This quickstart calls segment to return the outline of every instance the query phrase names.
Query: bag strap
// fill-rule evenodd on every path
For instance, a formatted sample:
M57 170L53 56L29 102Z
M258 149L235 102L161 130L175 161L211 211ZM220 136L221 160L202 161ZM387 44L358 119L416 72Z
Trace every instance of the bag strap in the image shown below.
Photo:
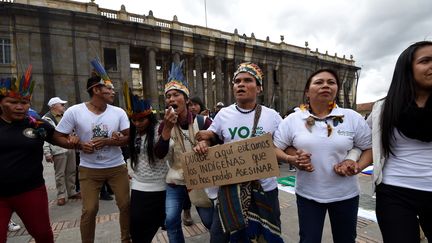
M254 122L252 130L252 133L251 137L255 137L256 135L256 130L257 124L259 120L261 113L262 108L260 104L257 104L257 106L255 112Z
M204 121L205 117L201 115L197 114L196 117L198 125L199 130L205 130L203 129L204 127Z

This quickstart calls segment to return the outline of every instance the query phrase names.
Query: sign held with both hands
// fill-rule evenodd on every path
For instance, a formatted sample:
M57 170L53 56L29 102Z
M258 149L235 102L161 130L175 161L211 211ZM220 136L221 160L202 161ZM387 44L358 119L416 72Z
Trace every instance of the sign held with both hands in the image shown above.
M194 152L183 153L181 157L185 181L188 189L196 189L231 184L238 183L276 176L280 174L271 134L268 133L264 135L226 144L214 146L209 148L209 152L205 155L201 155Z

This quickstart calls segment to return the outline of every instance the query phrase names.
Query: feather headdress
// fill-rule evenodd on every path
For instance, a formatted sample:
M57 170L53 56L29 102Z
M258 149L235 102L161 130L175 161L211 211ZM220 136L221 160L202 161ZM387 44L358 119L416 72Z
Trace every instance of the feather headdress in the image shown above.
M240 63L236 71L233 76L233 80L235 80L236 76L240 73L244 72L248 73L254 77L258 83L258 84L262 86L263 84L263 73L261 69L257 64L249 62Z
M132 91L129 87L127 82L123 82L123 91L126 107L126 112L130 118L134 120L140 118L145 117L151 113L152 113L151 101L148 99L141 99L136 95L132 95Z
M106 71L102 65L99 59L96 57L90 62L94 69L95 74L100 77L101 77L101 80L97 83L95 83L86 88L88 89L88 90L93 87L100 84L112 88L114 88L113 84Z
M179 64L173 63L175 62L172 63L171 68L167 82L165 85L165 95L168 91L173 90L179 90L183 92L188 96L189 96L188 82L187 81L184 77L183 72L183 67L184 61L182 60Z
M35 81L32 80L32 65L29 65L27 69L20 79L14 78L16 77L10 78L12 77L4 78L0 79L0 95L14 98L18 98L31 99L31 98L35 84Z

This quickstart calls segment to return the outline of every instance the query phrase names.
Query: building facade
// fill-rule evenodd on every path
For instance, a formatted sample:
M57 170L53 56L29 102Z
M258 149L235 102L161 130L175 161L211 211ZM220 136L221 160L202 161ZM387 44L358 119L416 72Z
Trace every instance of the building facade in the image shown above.
M136 93L152 100L153 106L158 111L164 111L163 89L171 62L185 61L185 76L189 83L191 94L200 96L208 107L212 108L219 100L228 105L233 102L231 82L232 76L238 64L245 61L256 62L264 71L264 91L260 98L261 103L283 113L302 102L304 85L309 74L320 68L331 68L337 70L342 82L340 97L342 106L354 108L360 67L356 67L353 59L310 50L307 45L300 47L285 43L282 36L280 43L256 39L252 32L250 37L238 34L237 29L232 33L179 22L175 15L172 21L156 18L150 10L147 16L128 13L122 4L120 11L100 8L93 0L87 3L83 3L66 0L0 0L0 77L21 74L28 64L33 64L33 77L37 82L32 103L36 110L43 112L48 108L43 105L52 97L57 96L66 99L72 104L87 100L86 81L91 72L90 60L97 56L101 60L118 91L124 81L130 82ZM117 92L116 103L123 106L122 93Z

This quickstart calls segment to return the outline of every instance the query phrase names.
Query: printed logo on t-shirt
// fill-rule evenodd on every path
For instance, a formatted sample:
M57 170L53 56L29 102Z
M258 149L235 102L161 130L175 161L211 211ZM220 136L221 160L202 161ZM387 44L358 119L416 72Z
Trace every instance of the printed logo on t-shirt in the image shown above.
M108 126L103 124L92 124L92 129L93 135L92 140L96 140L99 138L107 138L109 133L108 132ZM106 154L108 151L107 147L105 145L104 147L95 151L97 160L105 160L106 158Z
M108 126L103 124L93 124L92 127L93 134L93 138L98 137L103 137L107 138L108 136Z
M233 139L237 136L242 139L248 138L251 136L252 128L246 127L247 126L242 126L240 127L228 128L231 138L232 139ZM256 130L256 136L259 136L264 134L265 133L263 127L257 127Z
M355 133L355 132L340 130L337 131L338 135L352 137L354 137Z
M32 128L27 128L23 131L23 135L29 138L37 138L37 135L34 129Z

